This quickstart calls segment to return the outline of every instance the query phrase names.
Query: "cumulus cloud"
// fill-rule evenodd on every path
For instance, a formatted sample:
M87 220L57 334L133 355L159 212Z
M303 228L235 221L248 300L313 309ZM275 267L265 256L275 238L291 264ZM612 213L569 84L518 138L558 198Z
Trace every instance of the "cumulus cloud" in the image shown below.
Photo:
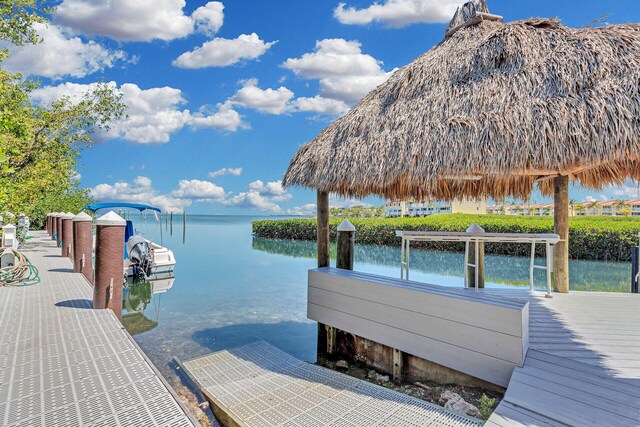
M287 112L290 108L289 104L294 95L292 91L282 86L277 89L262 89L257 86L258 82L257 79L251 79L244 82L243 87L230 99L234 104L249 108L254 109L262 113L278 115Z
M223 24L224 16L223 11L225 6L220 2L215 1L207 3L207 4L196 9L191 17L194 23L196 31L204 34L208 36L212 36L216 34Z
M101 70L112 67L119 61L126 60L126 54L121 50L111 50L106 48L94 41L85 42L79 36L74 36L57 26L35 23L34 28L43 40L41 44L17 46L8 44L1 44L0 47L8 48L10 57L3 62L3 68L10 72L20 72L26 75L36 75L50 78L55 80L67 77L83 77Z
M183 199L174 197L170 195L163 195L153 188L151 180L147 177L139 176L131 183L120 181L113 184L102 183L90 189L92 196L96 199L104 202L113 201L119 201L150 204L158 207L164 211L169 212L180 212L193 203L193 199Z
M223 188L211 182L196 179L179 181L178 188L166 194L161 194L153 187L151 179L145 176L138 176L131 183L120 181L113 184L102 183L90 189L92 197L104 202L113 201L119 201L139 203L147 203L158 207L167 212L181 212L195 202L204 202L223 201L225 197L225 192Z
M329 203L330 207L339 208L350 208L356 206L371 207L372 205L364 202L361 200L354 198L348 198L342 197L332 193L329 197Z
M242 167L234 168L229 168L225 167L208 173L208 177L213 179L221 176L228 175L239 176L243 173L243 169Z
M358 101L371 90L388 79L392 72L387 73L381 68L382 62L367 54L362 54L360 42L354 41L349 41L342 39L325 39L316 42L316 48L314 52L305 54L299 58L289 58L281 66L294 72L296 76L306 79L318 79L320 90L319 95L324 98L328 98L341 101L347 104L352 104Z
M211 182L201 180L193 179L191 180L181 180L179 183L179 188L171 192L172 196L182 199L191 199L199 201L221 201L225 198L225 193L223 188Z
M390 27L401 27L417 23L446 23L452 18L455 11L462 1L458 0L387 0L381 3L376 2L369 6L361 9L353 7L349 7L344 3L340 3L334 11L334 16L340 23L347 24L366 25L374 22L378 22Z
M624 185L616 187L610 187L609 191L619 198L631 198L636 199L640 198L640 184L633 185L629 183L628 185Z
M238 207L246 209L256 209L264 212L277 213L281 213L285 212L277 202L285 201L291 199L292 195L283 188L281 181L268 182L266 185L262 180L257 180L249 184L248 191L240 193L224 201L226 205Z
M192 113L187 109L181 108L186 102L180 89L173 88L167 86L147 89L143 89L132 83L125 83L118 88L115 82L109 82L109 86L120 91L123 95L123 102L128 106L126 118L112 124L109 133L99 135L105 139L121 138L131 142L146 144L156 144L168 142L172 134L187 126L195 128L216 128L232 132L244 126L241 115L233 109L233 105L229 103L218 104L215 108L202 107L197 113ZM89 91L95 88L97 84L79 84L67 82L56 86L45 86L32 92L32 98L44 106L66 95L72 100L79 100Z
M84 0L64 0L57 7L54 17L55 22L85 34L98 35L121 41L150 41L156 39L167 41L188 36L193 33L196 28L200 31L210 34L220 28L223 19L222 10L222 4L218 2L211 2L197 9L192 16L185 15L183 9L185 5L185 0L114 0L106 1Z
M256 59L263 55L276 41L270 42L263 42L255 32L251 34L242 34L234 39L218 38L205 42L202 46L198 47L191 51L182 54L171 63L178 68L191 68L222 67L232 65L244 60Z
M316 204L312 203L311 203L303 205L285 210L288 215L308 216L312 216L316 214Z
M300 97L295 100L294 105L297 111L306 112L313 112L325 115L342 115L348 111L350 107L344 102L339 100L318 96L313 97Z
M191 126L199 128L216 128L225 130L229 132L234 132L240 129L248 129L249 125L243 122L242 117L237 111L235 111L232 103L228 101L226 102L217 104L213 111L207 106L201 108L199 112L191 115L188 122Z

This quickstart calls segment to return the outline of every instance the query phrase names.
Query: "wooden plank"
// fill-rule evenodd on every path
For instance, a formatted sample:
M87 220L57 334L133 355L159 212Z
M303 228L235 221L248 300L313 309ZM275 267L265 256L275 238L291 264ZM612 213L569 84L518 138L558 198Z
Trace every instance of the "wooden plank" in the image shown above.
M598 426L637 427L637 420L633 420L608 411L595 411L593 407L585 403L569 399L565 396L556 394L546 389L546 383L538 387L512 379L505 396L505 400L515 405L541 415L572 426Z
M567 427L567 424L561 423L551 418L545 417L527 410L523 408L515 406L512 404L503 400L498 406L485 424L485 427L489 426L506 427L520 427L524 426L529 427L538 426L561 427Z
M436 317L424 312L412 311L400 306L405 301L390 300L385 304L366 300L313 287L308 288L308 303L379 323L427 338L443 342L468 350L509 361L517 365L522 365L524 358L522 343L522 338L458 322L449 318ZM322 319L314 318L313 319L336 327L330 318L326 317ZM375 337L377 331L373 330L362 336L377 341ZM519 320L514 314L511 319L504 319L505 322L515 322ZM392 347L396 347L395 343L383 343Z
M552 414L553 418L566 423L573 421L579 421L586 425L591 425L595 422L601 425L636 425L640 417L640 410L632 408L613 400L598 396L541 378L530 376L519 370L514 371L506 397L507 401L543 415ZM532 393L524 405L510 394L512 388L515 389L516 394L528 389ZM547 397L554 402L551 406L543 402ZM541 393L545 396L538 396L534 393Z
M573 369L565 369L562 371L551 371L527 365L523 368L518 369L518 374L517 379L521 380L523 375L534 378L538 381L546 381L549 385L549 389L574 389L567 396L572 399L587 402L590 400L599 400L593 406L598 407L602 404L609 408L613 409L618 404L625 406L616 412L623 414L629 411L638 415L638 420L640 420L640 399L636 396L630 395L623 391L617 390L615 381L605 381L601 379L598 381L592 381L588 378L576 378L572 375Z
M347 270L341 270L336 274L337 269L322 269L325 271L309 270L309 286L347 295L370 301L383 303L394 300L403 301L403 305L407 310L426 313L437 317L448 318L455 314L456 320L467 325L480 327L515 336L523 336L523 328L528 328L528 321L523 317L528 315L527 303L520 303L516 305L504 306L500 303L470 300L466 297L459 298L457 293L448 293L436 288L426 287L419 289L408 289L404 287L395 285L393 281L381 282L375 275L368 275L355 278L341 273L344 272L351 273ZM513 316L514 312L520 312L521 321L516 321ZM407 282L398 279L395 282ZM513 319L507 322L503 319Z
M328 275L337 276L343 278L352 279L388 285L404 289L409 289L419 291L427 291L435 295L455 296L462 299L474 302L483 302L487 304L514 308L523 306L528 300L518 301L512 298L507 298L497 295L485 295L484 290L467 289L450 287L383 276L355 271L333 268L320 268L310 270L310 272L322 273Z
M513 369L519 365L500 359L464 349L447 343L421 336L366 319L360 318L352 315L309 303L308 308L308 317L323 322L331 321L335 327L373 340L448 367L505 387L508 383Z

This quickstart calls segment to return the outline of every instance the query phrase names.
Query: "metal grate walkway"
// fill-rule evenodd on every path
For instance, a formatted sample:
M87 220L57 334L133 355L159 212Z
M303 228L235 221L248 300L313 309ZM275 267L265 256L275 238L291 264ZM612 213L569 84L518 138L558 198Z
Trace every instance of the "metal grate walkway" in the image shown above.
M250 427L293 426L342 426L346 427L365 426L422 427L428 426L449 427L482 425L481 421L447 411L440 407L382 387L330 370L298 360L262 341L258 341L235 349L222 351L184 363L185 367L214 405L232 424Z
M59 256L59 251L43 232L37 232L24 252L39 270L42 281L37 285L26 287L0 287L0 424L7 426L82 426L86 425L119 426L193 426L194 424L167 386L159 377L111 311L91 309L92 290L82 275L71 273L71 261Z

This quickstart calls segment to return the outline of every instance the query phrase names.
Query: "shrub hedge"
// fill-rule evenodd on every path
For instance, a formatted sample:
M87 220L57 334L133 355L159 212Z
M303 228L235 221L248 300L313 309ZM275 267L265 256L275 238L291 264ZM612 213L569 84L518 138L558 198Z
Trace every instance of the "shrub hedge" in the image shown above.
M417 218L350 219L356 228L356 243L399 246L401 239L395 236L395 230L440 231L464 231L471 223L476 223L489 232L514 233L553 233L553 219L548 217L511 216L503 215L439 214ZM640 229L640 218L628 217L571 217L569 223L569 256L574 259L630 261L630 246L638 244L638 233ZM303 240L316 240L316 219L284 219L282 220L262 220L252 222L255 237ZM522 244L491 243L486 245L485 253L524 256L529 255L530 245ZM437 250L464 250L464 245L459 243L431 242L423 246ZM335 242L337 226L343 218L331 218L330 223L331 240ZM538 245L539 255L544 254L542 245Z

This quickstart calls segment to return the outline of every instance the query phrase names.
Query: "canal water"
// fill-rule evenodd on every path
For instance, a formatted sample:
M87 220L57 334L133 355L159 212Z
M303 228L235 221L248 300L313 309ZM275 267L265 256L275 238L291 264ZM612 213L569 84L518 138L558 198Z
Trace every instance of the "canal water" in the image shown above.
M173 235L163 228L163 243L174 251L176 257L175 278L134 286L125 292L124 323L140 346L167 378L175 376L169 364L174 356L184 361L223 349L237 346L260 338L303 360L315 361L317 324L306 319L306 290L307 270L315 267L315 242L262 239L252 237L251 222L260 217L190 215L188 219L186 234L183 244L182 216L174 217ZM571 289L630 292L630 263L570 261ZM463 283L463 254L411 249L411 279L440 285L461 287ZM528 286L529 258L487 255L485 263L487 287ZM359 245L356 249L354 270L399 278L400 248ZM545 285L544 271L538 271L535 286L542 290ZM157 231L154 239L159 240Z

